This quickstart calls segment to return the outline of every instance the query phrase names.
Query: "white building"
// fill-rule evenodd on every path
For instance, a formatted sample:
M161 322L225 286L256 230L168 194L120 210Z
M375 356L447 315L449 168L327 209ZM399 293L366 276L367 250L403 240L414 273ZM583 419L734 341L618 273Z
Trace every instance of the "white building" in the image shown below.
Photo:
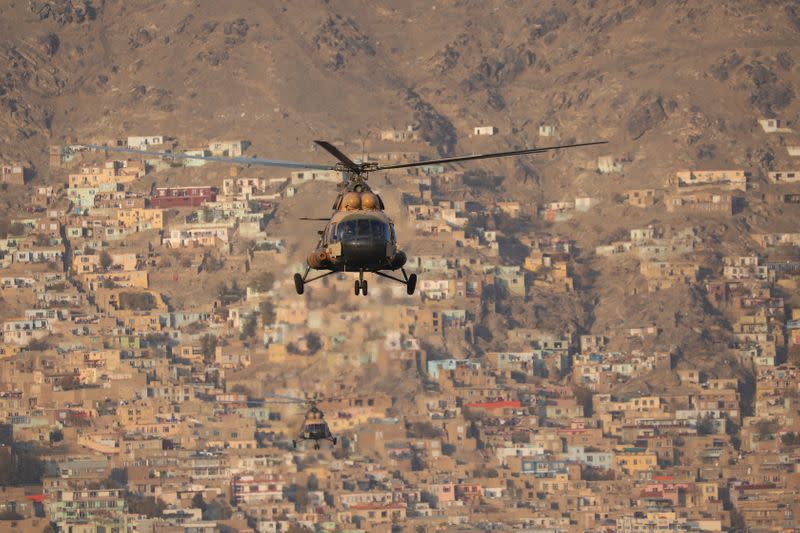
M408 125L405 129L394 129L382 130L380 133L380 137L382 141L389 141L400 142L417 140L418 136L417 132L414 131L412 126Z
M228 243L232 229L228 224L192 224L170 230L169 237L163 238L163 244L170 248L194 246L204 247L207 246L215 246L217 242Z
M630 230L630 235L631 241L635 243L639 243L646 242L651 240L655 238L655 233L654 228L651 227L647 228L638 228Z
M758 121L765 133L790 133L792 130L785 125L781 120L772 118L774 119L761 119Z
M558 131L557 126L553 125L539 125L539 137L553 137L557 135Z
M582 212L587 211L600 202L600 198L585 197L575 198L575 209Z
M768 175L770 182L778 184L789 183L795 183L800 182L800 170L792 170L788 171L769 172Z
M515 444L511 446L499 447L495 448L495 454L499 462L504 466L508 464L508 458L513 457L533 457L544 454L547 450L543 442L537 442L532 444L528 443Z
M147 149L150 145L160 145L164 143L164 139L163 136L157 135L151 136L131 136L127 138L127 145L129 148L141 150Z
M425 279L421 280L420 289L421 294L424 294L427 299L434 300L441 300L449 298L449 281L445 279Z
M10 320L3 323L3 342L7 344L26 345L32 341L38 339L45 337L50 334L50 325L47 319L29 319L25 320Z
M248 144L246 141L213 141L209 143L209 149L214 156L237 157L242 155Z
M493 126L479 126L474 128L473 134L477 136L482 135L487 135L491 136L497 134L498 132L497 128Z
M343 173L335 170L305 170L303 171L299 171L291 172L290 177L290 183L293 185L298 185L312 181L322 181L336 183L343 181Z
M205 165L208 161L201 159L196 159L196 157L206 157L211 155L209 151L204 149L195 149L193 150L187 150L182 153L188 156L193 156L188 158L184 158L180 160L184 167L201 167Z
M0 166L0 181L3 183L23 185L25 180L25 170L23 166L18 164L13 164L9 165L4 165Z
M34 278L16 277L4 277L0 279L0 289L15 288L31 288L36 284L36 280Z
M587 448L583 446L570 446L566 455L567 459L574 461L580 462L589 466L605 469L609 469L613 467L614 463L614 453L591 448Z
M232 485L234 502L238 504L242 503L247 504L270 501L274 502L283 500L283 493L284 483L278 475L264 474L259 476L247 475L236 476L233 481Z
M39 248L41 249L27 250L15 251L14 258L15 263L45 263L49 262L58 263L62 261L63 255L63 248Z
M602 156L598 158L597 168L600 173L604 173L621 172L623 169L623 164L615 159L611 154L606 156Z

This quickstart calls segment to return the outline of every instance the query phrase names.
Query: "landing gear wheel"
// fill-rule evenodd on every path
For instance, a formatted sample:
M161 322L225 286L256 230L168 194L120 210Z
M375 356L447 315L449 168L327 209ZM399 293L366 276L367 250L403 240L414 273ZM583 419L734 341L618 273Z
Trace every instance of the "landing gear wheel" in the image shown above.
M318 450L320 449L320 445L318 441L316 443L315 441L314 449Z
M295 450L297 446L296 440L292 440L292 446Z
M299 273L295 273L294 276L294 282L296 291L298 295L302 295L304 292L304 282L302 277Z
M361 289L362 295L367 296L368 294L368 284L367 280L363 280L362 282L361 280Z
M412 273L408 278L407 282L406 283L407 294L409 295L413 295L415 291L417 280L417 275Z
M335 446L337 443L338 439L337 437L333 437L332 440L333 445Z
M356 280L354 286L354 292L357 297L360 293L361 288L361 284L359 280Z

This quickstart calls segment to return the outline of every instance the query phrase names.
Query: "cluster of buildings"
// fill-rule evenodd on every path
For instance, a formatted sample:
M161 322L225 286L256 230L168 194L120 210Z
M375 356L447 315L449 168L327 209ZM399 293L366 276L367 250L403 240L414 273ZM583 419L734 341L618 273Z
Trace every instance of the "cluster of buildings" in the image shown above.
M624 201L639 208L694 212L693 225L654 225L630 230L629 238L579 251L564 221L590 210L602 199L584 198L536 206L487 194L465 202L457 192L470 185L469 176L438 167L419 172L401 183L402 213L414 233L400 239L426 241L428 252L411 256L406 268L421 275L416 296L408 297L400 284L376 284L369 298L350 303L348 285L333 275L298 298L286 280L304 264L270 228L276 208L310 181L342 179L330 172L292 172L278 179L231 176L200 185L144 188L143 179L164 172L192 174L190 159L115 159L75 146L50 149L64 183L27 188L29 210L12 216L0 245L0 292L4 305L0 347L0 524L23 530L150 532L425 531L516 528L532 531L787 531L800 524L800 308L795 305L800 272L798 233L751 233L750 254L713 255L717 245L705 237L704 221L739 196L743 206L798 195L793 171L768 176L769 185L755 190L746 171L677 171L669 195L650 189L629 190ZM652 297L684 288L701 294L726 328L717 358L737 371L691 369L681 348L655 349L666 324L645 323L610 331L581 331L569 325L541 328L514 312L541 300L564 301L592 288L584 267L611 268L619 261L638 261L624 294ZM337 445L316 450L292 443L304 413L301 404L274 399L315 393ZM116 141L112 144L150 150L169 148L173 141L156 135ZM212 142L193 153L239 156L248 142ZM380 132L381 141L404 143L419 140L410 128ZM368 157L383 160L416 159L419 152L376 149ZM598 172L617 172L625 160L602 158ZM504 248L511 232L520 261L512 261ZM547 230L517 230L537 218ZM487 326L486 316L500 317L509 326ZM218 285L195 287L197 279L218 279ZM544 125L540 136L556 135L557 127ZM476 127L475 135L497 133Z

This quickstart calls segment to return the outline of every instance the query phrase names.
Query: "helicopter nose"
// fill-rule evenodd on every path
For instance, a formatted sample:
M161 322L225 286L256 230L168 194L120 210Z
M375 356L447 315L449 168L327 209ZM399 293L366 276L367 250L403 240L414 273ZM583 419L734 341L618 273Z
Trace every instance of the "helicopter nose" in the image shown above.
M342 243L342 253L348 265L370 267L380 264L386 260L386 242L376 239L356 239Z

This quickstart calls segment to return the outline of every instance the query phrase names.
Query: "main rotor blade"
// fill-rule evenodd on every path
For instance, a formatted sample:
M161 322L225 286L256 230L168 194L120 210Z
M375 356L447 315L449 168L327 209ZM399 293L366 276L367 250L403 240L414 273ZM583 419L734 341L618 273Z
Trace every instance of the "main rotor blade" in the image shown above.
M82 145L88 148L105 151L138 155L152 157L165 157L175 159L191 159L225 163L237 165L252 165L315 170L335 170L334 166L309 163L268 159L253 157L198 156L181 153L146 151L136 150L127 148L113 147L98 145Z
M382 166L378 166L376 170L387 170L431 165L464 161L485 159L505 157L518 155L535 154L562 149L603 144L607 144L609 141L595 141L593 142L536 148L531 148L511 151L454 157L400 164Z
M276 400L287 403L304 404L308 402L304 399L291 396L269 393L265 393L264 398L264 403L278 403L274 401Z
M330 217L324 218L316 218L304 217L300 217L299 220L306 221L330 221Z
M328 152L332 155L344 165L349 170L358 171L360 167L337 148L330 143L326 141L320 140L313 141L319 146Z

